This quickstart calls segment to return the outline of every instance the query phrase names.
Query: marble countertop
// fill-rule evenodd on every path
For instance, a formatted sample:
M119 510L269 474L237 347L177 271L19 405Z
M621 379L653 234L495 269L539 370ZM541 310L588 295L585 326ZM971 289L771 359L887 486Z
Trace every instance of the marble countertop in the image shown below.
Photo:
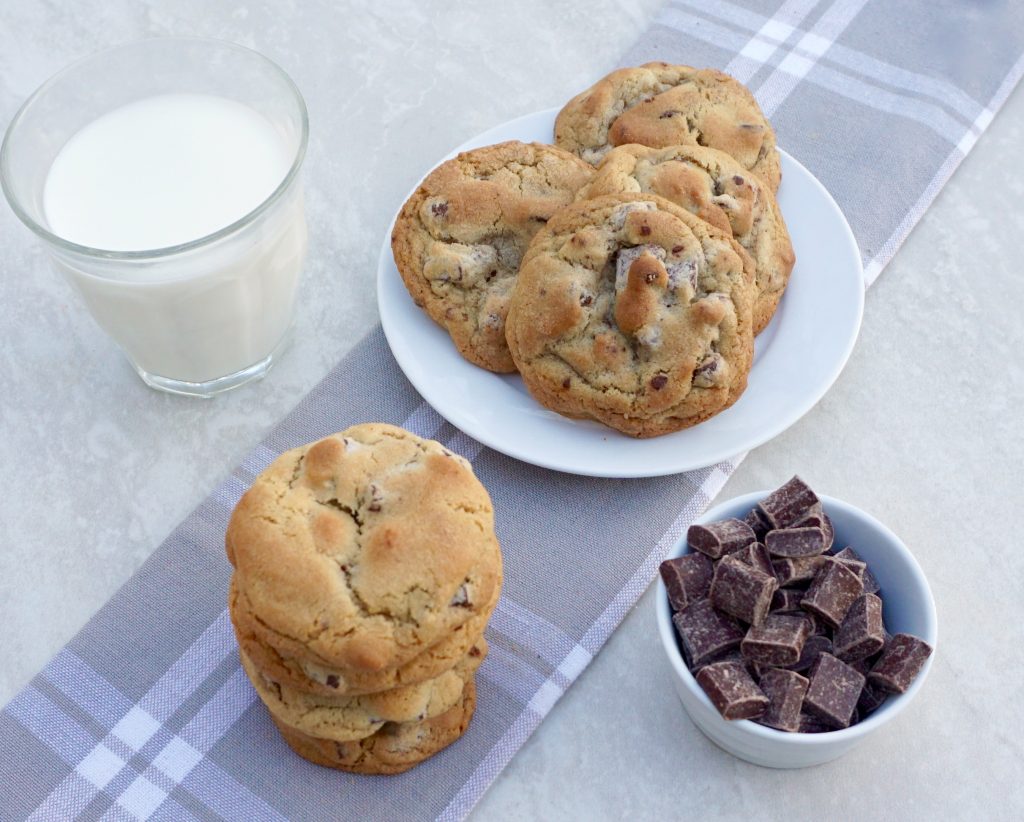
M299 306L297 340L266 380L205 403L146 390L7 207L0 207L0 383L0 625L0 706L8 701L124 582L172 529L376 321L373 281L380 240L400 199L436 159L474 133L515 116L556 105L614 66L660 5L659 1L429 3L159 2L53 0L0 6L0 119L5 125L27 94L67 62L105 46L145 36L181 33L220 37L252 46L281 63L306 93L313 128L306 170L311 249ZM805 771L777 772L746 765L712 746L686 718L672 690L648 593L477 806L479 819L780 818L934 819L974 816L984 796L986 819L1024 817L1024 714L1020 711L1024 649L1012 620L1024 597L1024 558L1009 533L1024 498L1024 327L1019 320L1024 288L1016 260L1017 239L1024 231L1024 166L1011 161L1024 137L1024 90L1017 90L870 293L860 340L844 373L824 400L797 425L747 457L719 498L776 485L797 470L815 487L867 509L901 535L925 569L939 606L940 652L921 696L886 730L841 761Z

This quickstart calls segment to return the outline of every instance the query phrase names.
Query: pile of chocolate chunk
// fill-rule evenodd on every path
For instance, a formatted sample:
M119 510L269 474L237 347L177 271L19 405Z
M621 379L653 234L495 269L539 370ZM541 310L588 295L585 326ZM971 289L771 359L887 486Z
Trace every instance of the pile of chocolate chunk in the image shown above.
M882 591L867 565L850 546L837 551L833 526L815 493L797 476L759 502L744 518L691 526L686 537L692 552L660 565L686 665L721 714L726 720L749 719L781 731L817 733L845 728L868 717L891 694L906 691L933 650L925 641L907 634L889 635L884 625Z

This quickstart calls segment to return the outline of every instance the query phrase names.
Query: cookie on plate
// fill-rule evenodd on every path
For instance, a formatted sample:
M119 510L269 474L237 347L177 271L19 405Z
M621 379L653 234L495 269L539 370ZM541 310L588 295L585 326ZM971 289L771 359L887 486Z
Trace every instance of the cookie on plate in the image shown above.
M614 71L568 102L558 115L555 124L555 143L596 165L612 147L633 143L659 148L675 145L698 145L719 149L736 158L744 168L756 172L775 193L779 187L781 172L774 131L749 90L732 77L716 70L654 62Z
M729 407L744 390L753 352L752 313L755 294L753 260L732 237L657 195L619 194L585 200L561 210L535 238L523 262L506 324L509 347L528 389L541 404L569 417L592 418L632 436L649 437L690 427Z
M237 572L237 585L259 623L281 653L296 660L307 657L343 671L378 672L402 666L491 607L501 580L502 557L494 530L492 502L467 461L435 442L388 424L362 424L283 454L259 475L233 511L226 534L227 555Z
M413 300L449 333L460 354L472 363L495 372L513 372L515 368L506 344L504 330L508 301L523 254L533 236L558 208L572 202L576 192L590 177L594 169L570 153L549 145L512 141L464 152L431 172L401 209L392 234L392 247L396 265Z
M360 740L341 742L314 737L296 730L273 718L282 736L295 753L313 763L349 772L371 775L397 774L408 770L451 744L461 737L471 721L476 706L476 690L474 681L469 679L459 704L439 716L419 722L387 723L377 732Z
M718 150L694 146L674 146L658 149L632 144L612 149L597 167L594 179L577 193L577 200L615 193L652 193L666 198L720 229L729 232L750 254L754 261L758 294L754 309L753 327L756 336L773 317L795 263L795 256L786 226L774 195L756 175L750 173L731 156Z
M481 638L474 654L465 656L451 669L430 680L381 692L357 696L328 697L316 696L294 689L270 679L242 651L241 656L243 667L262 701L278 722L315 737L337 741L359 740L376 732L387 722L414 722L432 718L448 711L460 702L464 689L485 657L487 649L486 641Z
M277 649L273 631L267 630L254 615L246 597L238 588L234 575L229 588L229 611L241 651L262 674L285 687L324 697L358 696L416 684L436 677L454 667L466 654L479 655L480 651L474 646L482 640L484 630L499 598L501 578L490 603L451 633L402 665L377 671L364 671L337 668L314 656L305 647L301 656L293 657ZM294 649L294 643L289 640L288 645Z

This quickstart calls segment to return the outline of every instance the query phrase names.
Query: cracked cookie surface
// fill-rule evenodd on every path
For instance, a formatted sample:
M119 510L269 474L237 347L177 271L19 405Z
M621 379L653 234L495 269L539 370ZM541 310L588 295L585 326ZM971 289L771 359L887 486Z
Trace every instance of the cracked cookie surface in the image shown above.
M474 653L465 656L451 669L430 680L382 692L357 696L327 697L315 696L288 687L269 678L244 653L240 654L243 666L260 698L274 717L280 722L306 734L335 741L349 741L361 739L376 732L387 722L416 722L435 717L455 707L460 701L465 685L473 676L487 653L487 642L481 638L473 648Z
M228 559L236 568L236 583L264 632L289 656L344 670L375 672L400 667L490 607L501 578L501 558L489 496L465 459L436 443L391 425L363 424L283 454L255 479L232 513L225 540Z
M448 332L462 357L493 372L511 372L516 369L507 349L504 328L509 296L524 252L532 238L558 208L572 202L576 191L592 176L593 168L573 155L553 146L512 141L464 152L431 172L401 209L391 237L395 263L413 300Z
M641 66L614 71L568 102L558 114L555 125L555 142L559 146L596 165L612 147L633 143L659 148L675 145L697 145L722 150L734 157L743 167L758 174L775 193L782 177L774 132L750 91L735 79L717 70L653 62Z
M449 634L402 665L377 671L364 671L337 668L312 659L304 645L297 648L298 656L288 656L288 649L296 653L296 642L286 639L284 649L276 648L274 632L262 629L259 620L253 617L247 597L239 589L233 576L229 592L229 611L241 650L263 674L284 686L314 695L333 697L368 694L416 684L438 676L456 665L461 658L473 652L473 645L482 639L484 630L500 596L501 578L500 574L490 603Z
M357 741L339 742L318 738L293 729L272 717L286 743L301 757L316 764L354 773L373 775L397 774L406 771L442 750L462 736L471 721L476 705L476 684L471 678L464 690L459 704L439 716L419 722L399 723L387 723L376 733Z
M795 260L790 238L775 197L759 178L726 153L698 146L674 146L658 149L637 145L627 145L613 149L601 161L592 180L577 193L577 200L614 193L653 193L668 199L718 228L731 234L753 258L758 292L754 307L753 334L759 334L772 318L788 282Z
M619 194L582 201L564 209L536 236L524 259L508 316L508 344L530 393L543 405L566 416L595 419L631 436L648 437L679 430L701 422L732 404L744 390L753 352L752 313L755 294L753 260L732 237L657 195Z

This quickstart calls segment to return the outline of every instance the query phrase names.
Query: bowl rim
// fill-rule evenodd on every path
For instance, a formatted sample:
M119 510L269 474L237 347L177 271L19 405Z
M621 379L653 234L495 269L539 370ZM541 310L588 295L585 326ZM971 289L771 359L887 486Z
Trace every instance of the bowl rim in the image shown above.
M937 613L933 595L923 571L913 554L894 532L873 516L854 505L819 493L819 498L826 512L840 510L859 519L877 532L880 538L888 541L903 558L910 570L909 583L924 593L926 630L921 637L932 646L933 651L913 683L904 693L891 695L883 707L861 722L844 729L817 733L797 733L778 730L747 720L724 720L685 664L677 645L667 591L659 573L656 582L655 606L659 633L664 651L675 674L695 699L711 711L716 719L739 732L773 745L805 749L825 747L846 741L853 741L871 733L895 718L912 700L927 678L936 655L938 635ZM748 511L775 489L770 489L744 494L717 504L693 520L693 524L702 524L735 516L735 509L745 507ZM686 553L687 541L685 531L664 558L675 558Z

